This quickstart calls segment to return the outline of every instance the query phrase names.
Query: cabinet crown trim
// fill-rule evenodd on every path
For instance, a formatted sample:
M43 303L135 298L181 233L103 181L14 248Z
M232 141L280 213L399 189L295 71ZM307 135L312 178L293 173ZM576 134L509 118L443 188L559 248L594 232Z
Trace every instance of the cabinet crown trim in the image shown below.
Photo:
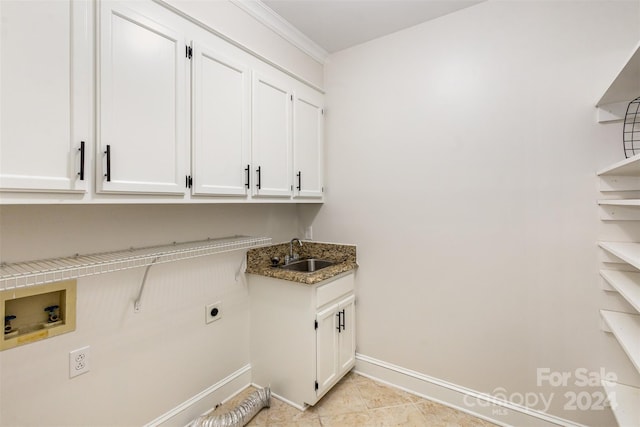
M230 2L246 12L263 24L321 64L324 64L329 54L328 52L301 32L266 5L262 1L230 0Z

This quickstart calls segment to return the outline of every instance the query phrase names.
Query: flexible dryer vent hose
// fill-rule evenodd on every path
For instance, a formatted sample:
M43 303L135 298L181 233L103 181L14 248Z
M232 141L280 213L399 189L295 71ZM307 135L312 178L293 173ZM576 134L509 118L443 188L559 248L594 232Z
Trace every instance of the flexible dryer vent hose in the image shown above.
M246 398L235 408L227 413L221 414L212 413L195 419L190 423L189 427L243 427L264 407L269 408L271 395L269 386L255 391Z

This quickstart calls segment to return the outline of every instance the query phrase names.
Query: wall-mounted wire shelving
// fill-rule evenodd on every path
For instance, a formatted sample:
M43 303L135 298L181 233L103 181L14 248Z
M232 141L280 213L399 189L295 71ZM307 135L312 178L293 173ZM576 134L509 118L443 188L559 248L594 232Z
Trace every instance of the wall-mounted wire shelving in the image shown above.
M88 276L176 261L268 245L272 242L269 237L232 236L228 237L202 240L139 248L133 248L117 251L57 258L33 261L0 264L0 290L12 289L38 285Z

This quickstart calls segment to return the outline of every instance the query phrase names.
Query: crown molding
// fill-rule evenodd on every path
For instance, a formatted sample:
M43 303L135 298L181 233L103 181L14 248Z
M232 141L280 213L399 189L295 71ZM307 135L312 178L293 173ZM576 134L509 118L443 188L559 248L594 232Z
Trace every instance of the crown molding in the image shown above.
M305 35L261 1L259 0L229 0L230 2L246 12L263 24L321 64L324 64L329 53Z

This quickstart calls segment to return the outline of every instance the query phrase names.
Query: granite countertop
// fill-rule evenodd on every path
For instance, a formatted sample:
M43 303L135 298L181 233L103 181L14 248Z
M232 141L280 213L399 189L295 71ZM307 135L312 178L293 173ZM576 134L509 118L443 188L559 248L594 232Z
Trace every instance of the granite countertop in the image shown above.
M290 246L289 242L258 248L250 249L247 253L247 273L275 278L310 285L316 284L340 274L357 268L356 257L356 245L350 245L313 242L303 240L301 246L294 242L294 252L299 254L300 259L307 259L312 258L333 261L334 265L312 272L291 271L271 266L271 259L278 256L281 266L284 262L285 256L289 254Z

